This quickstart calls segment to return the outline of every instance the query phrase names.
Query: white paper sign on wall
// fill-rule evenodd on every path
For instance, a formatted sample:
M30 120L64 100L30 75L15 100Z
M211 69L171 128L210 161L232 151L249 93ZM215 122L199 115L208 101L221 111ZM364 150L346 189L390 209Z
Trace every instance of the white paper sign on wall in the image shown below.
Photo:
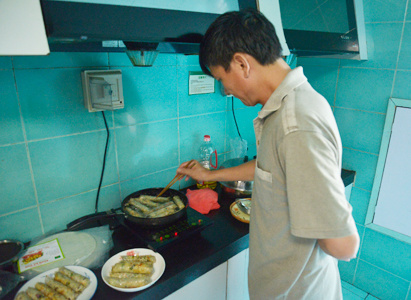
M205 74L201 72L190 72L189 75L189 95L201 94L214 93L215 91L215 82L214 78Z

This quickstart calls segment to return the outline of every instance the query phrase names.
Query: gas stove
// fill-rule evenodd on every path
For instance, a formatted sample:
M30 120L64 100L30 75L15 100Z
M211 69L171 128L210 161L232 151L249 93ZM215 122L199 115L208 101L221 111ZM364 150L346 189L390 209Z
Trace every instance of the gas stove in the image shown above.
M158 251L170 245L185 239L199 233L207 227L212 225L213 221L204 215L189 207L187 207L187 216L180 219L173 223L163 227L149 228L143 228L135 224L128 222L122 217L117 218L119 225L114 231L113 235L113 239L116 238L122 240L122 242L126 243L130 246L141 245L153 250Z

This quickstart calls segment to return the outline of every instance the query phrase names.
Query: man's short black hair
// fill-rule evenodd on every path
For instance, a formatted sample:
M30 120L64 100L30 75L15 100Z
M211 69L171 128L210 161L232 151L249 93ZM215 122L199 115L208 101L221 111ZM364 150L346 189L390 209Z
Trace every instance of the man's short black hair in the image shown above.
M281 55L282 49L273 25L263 14L254 9L246 9L244 10L227 12L217 18L209 27L200 45L199 59L201 67L204 73L211 75L209 68L211 66L221 66L227 71L235 52L245 53L251 55L262 65L273 64Z

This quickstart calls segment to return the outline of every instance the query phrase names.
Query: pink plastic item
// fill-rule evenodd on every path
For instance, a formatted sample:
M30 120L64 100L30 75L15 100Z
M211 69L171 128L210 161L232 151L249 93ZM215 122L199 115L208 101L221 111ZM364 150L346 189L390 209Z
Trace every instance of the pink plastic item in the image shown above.
M220 208L220 206L218 203L218 193L211 189L205 188L206 189L193 190L187 189L186 193L190 207L202 214L208 214L212 210Z

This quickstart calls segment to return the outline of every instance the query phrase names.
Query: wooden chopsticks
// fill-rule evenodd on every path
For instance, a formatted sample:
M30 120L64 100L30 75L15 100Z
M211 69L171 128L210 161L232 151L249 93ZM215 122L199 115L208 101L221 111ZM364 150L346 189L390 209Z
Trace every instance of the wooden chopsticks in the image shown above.
M176 175L170 182L156 197L156 198L161 196L166 191L179 180L185 176L186 175ZM191 169L194 165L195 165L194 160L190 160L188 164L187 163L187 168Z

